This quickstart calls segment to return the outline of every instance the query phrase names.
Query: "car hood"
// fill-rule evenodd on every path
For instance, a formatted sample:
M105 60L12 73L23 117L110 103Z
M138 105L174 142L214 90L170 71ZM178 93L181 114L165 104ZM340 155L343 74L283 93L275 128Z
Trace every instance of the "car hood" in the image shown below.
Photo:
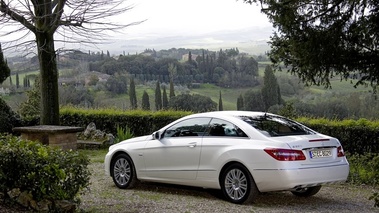
M146 136L142 136L136 137L122 141L118 143L111 146L110 145L110 149L112 149L118 146L120 146L126 144L142 142L149 140L152 140L152 135L144 135Z

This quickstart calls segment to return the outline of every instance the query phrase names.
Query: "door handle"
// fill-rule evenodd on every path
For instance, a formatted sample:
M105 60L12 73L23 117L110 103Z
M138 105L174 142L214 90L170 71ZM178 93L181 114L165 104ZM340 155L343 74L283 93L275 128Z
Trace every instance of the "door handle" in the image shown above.
M196 142L192 142L188 144L190 145L188 147L192 148L196 147L197 143Z

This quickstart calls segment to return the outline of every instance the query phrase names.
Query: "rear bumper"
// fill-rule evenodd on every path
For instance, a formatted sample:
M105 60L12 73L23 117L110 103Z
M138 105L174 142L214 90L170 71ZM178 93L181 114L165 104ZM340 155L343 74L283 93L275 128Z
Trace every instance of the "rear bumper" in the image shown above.
M297 188L301 188L327 184L332 184L346 181L349 173L349 164L349 163L331 166L316 167L299 169L275 169L277 170L269 169L270 170L263 169L253 170L252 174L258 188L262 192L275 191L288 190L292 190Z

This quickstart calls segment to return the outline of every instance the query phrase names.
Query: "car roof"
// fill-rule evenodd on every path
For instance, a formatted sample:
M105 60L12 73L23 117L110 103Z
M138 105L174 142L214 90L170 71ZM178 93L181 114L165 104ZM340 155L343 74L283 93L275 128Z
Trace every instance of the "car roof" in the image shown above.
M245 116L258 116L266 114L271 115L273 114L263 112L253 111L213 111L211 112L199 113L191 115L191 117L193 116L197 117L199 116L214 117L212 116L219 117L228 117Z

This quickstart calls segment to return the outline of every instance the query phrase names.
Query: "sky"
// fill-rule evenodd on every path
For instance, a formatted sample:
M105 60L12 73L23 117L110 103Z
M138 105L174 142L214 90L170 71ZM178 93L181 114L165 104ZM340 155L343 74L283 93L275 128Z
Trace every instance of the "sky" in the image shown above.
M260 12L260 6L256 5L250 5L242 2L242 0L179 0L127 0L127 4L135 5L133 9L124 14L125 20L142 20L147 19L144 23L128 28L125 32L130 36L144 36L167 35L200 35L212 32L238 30L247 28L272 27L266 16Z
M254 46L261 45L266 46L273 29L266 16L260 12L260 6L247 4L240 0L125 0L123 3L134 7L127 11L115 20L119 20L124 24L147 20L140 24L128 27L119 34L109 35L110 40L105 44L97 45L92 48L85 45L76 44L74 47L84 51L92 50L93 51L109 50L115 55L125 52L141 52L147 48L157 50L174 48L201 48L215 50L236 47L246 48L246 52L250 51L248 49ZM56 48L72 49L69 43L56 43ZM254 51L264 51L260 49Z
M260 6L255 4L251 5L245 3L241 0L149 0L129 0L125 3L134 7L123 14L121 19L124 24L138 21L147 20L139 25L131 26L125 29L123 34L114 35L113 39L118 41L105 47L118 54L121 50L129 52L140 52L147 48L158 50L162 49L179 48L203 48L217 50L221 48L246 47L246 52L254 52L265 51L260 48L254 50L250 49L260 41L259 45L263 45L268 47L267 42L272 33L273 29L266 16L260 12Z

